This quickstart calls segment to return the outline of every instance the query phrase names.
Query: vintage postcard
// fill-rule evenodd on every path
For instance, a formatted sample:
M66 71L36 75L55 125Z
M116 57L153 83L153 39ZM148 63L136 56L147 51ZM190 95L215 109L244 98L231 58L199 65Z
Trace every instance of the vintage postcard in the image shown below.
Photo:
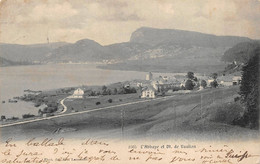
M0 0L0 163L5 164L82 164L90 163L103 164L138 164L145 163L165 164L169 163L192 164L260 164L259 107L259 78L260 34L260 0L82 0Z

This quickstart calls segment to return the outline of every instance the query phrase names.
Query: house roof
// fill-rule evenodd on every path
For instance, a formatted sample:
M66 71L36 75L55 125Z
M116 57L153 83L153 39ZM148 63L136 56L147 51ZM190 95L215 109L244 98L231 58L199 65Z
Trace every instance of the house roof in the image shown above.
M217 78L218 81L231 82L232 82L232 77L228 76L221 76Z

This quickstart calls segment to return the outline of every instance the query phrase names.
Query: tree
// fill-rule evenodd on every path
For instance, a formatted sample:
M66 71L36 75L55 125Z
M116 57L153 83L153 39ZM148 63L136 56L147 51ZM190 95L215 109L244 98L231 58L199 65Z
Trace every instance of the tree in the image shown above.
M114 88L113 94L116 95L118 93L117 88Z
M211 87L216 88L218 86L218 82L215 80L211 82L210 85Z
M216 80L218 76L218 74L216 73L214 73L210 76L215 80Z
M40 108L38 111L38 115L41 115L42 114L42 110Z
M102 86L102 95L106 95L107 93L107 88L104 84L104 86Z
M207 84L208 83L204 80L201 80L201 86L204 88L206 88Z
M193 84L192 80L188 79L185 84L185 88L188 90L193 90L194 86L194 82Z
M112 93L111 89L107 89L107 94L109 95L113 94Z
M2 120L6 119L6 116L2 115L1 117L1 121Z
M125 94L126 93L124 87L120 87L118 93L121 94Z
M192 72L188 72L186 76L188 77L186 78L193 80L194 78L194 73Z
M105 86L106 85L102 86L102 91L104 91L108 88Z
M91 90L90 95L91 96L96 96L96 92Z
M258 121L259 119L259 73L260 75L259 68L259 67L260 45L255 51L254 55L242 69L242 79L240 89L241 101L244 105L246 108L246 110L243 116L243 121L245 125L245 126L249 126L251 128L258 129L259 127Z
M131 93L136 93L136 91L137 93L136 88L132 87L131 89Z

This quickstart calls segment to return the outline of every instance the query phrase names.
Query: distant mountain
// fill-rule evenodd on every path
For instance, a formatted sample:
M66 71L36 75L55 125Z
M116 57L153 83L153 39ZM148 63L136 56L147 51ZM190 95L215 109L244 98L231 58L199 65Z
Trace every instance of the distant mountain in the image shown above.
M222 60L226 62L231 62L235 61L239 63L245 63L254 55L256 50L259 49L260 49L260 41L252 41L250 42L245 42L239 43L234 46L226 51L222 57Z
M94 62L112 59L111 56L110 52L107 48L92 40L87 39L83 39L76 42L77 43L62 46L53 50L50 55L45 60L45 61L50 62Z
M220 60L226 50L230 48L238 43L248 41L253 41L250 39L245 37L229 36L218 36L196 32L187 31L170 29L159 29L144 27L142 27L133 32L130 39L129 43L140 45L138 44L146 45L145 48L130 55L131 57L124 61L120 63L113 64L105 66L101 66L104 68L115 69L136 70L141 71L155 71L178 72L183 72L190 71L208 73L223 70L226 64Z
M121 60L126 60L134 56L142 53L148 49L150 48L150 46L142 43L137 43L125 42L123 43L119 43L106 46L106 47L110 53L113 58Z
M159 29L144 27L142 27L133 32L129 42L119 43L103 46L92 40L86 39L80 40L74 43L54 43L48 44L26 45L4 44L0 44L0 56L6 59L18 62L23 61L47 63L52 63L87 62L89 63L94 62L109 63L111 64L103 67L109 69L119 69L145 71L156 71L179 72L193 71L196 72L216 72L223 69L226 65L225 61L232 61L229 55L224 54L228 49L242 42L254 42L250 38L233 36L218 36L196 32L171 29ZM235 49L229 51L235 51L236 47Z
M46 57L55 49L61 46L67 45L69 43L61 42L56 42L58 43L42 44L27 45L9 44L0 44L0 56L5 58L6 59L18 62L29 62L42 61Z
M171 29L159 29L146 27L142 27L133 32L130 39L130 42L141 43L147 44L153 46L160 44L169 43L177 45L185 46L189 46L210 47L230 47L236 44L241 42L250 41L251 39L245 37L229 36L217 36L209 34L205 34L197 32L188 31Z

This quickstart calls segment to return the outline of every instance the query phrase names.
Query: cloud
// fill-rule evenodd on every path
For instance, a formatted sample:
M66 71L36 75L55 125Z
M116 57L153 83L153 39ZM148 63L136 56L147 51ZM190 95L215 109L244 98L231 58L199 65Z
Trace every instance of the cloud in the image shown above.
M65 1L66 2L60 3L48 3L38 4L32 7L30 12L25 13L27 14L17 16L17 21L18 23L29 22L43 22L58 21L60 22L64 20L77 14L78 12L77 10L72 8L71 4Z
M2 32L0 38L0 42L6 42L27 43L46 42L46 35L50 35L51 41L63 41L74 42L80 39L89 38L97 41L102 44L109 44L119 42L128 41L132 32L142 26L148 26L158 28L164 28L188 30L219 35L232 35L247 36L253 38L260 38L260 33L259 29L260 23L260 4L259 0L200 0L144 0L140 1L132 0L66 0L29 1L26 3L20 0L14 1L6 1L4 7L1 8L0 20L0 29ZM13 39L25 35L27 36L20 39Z

